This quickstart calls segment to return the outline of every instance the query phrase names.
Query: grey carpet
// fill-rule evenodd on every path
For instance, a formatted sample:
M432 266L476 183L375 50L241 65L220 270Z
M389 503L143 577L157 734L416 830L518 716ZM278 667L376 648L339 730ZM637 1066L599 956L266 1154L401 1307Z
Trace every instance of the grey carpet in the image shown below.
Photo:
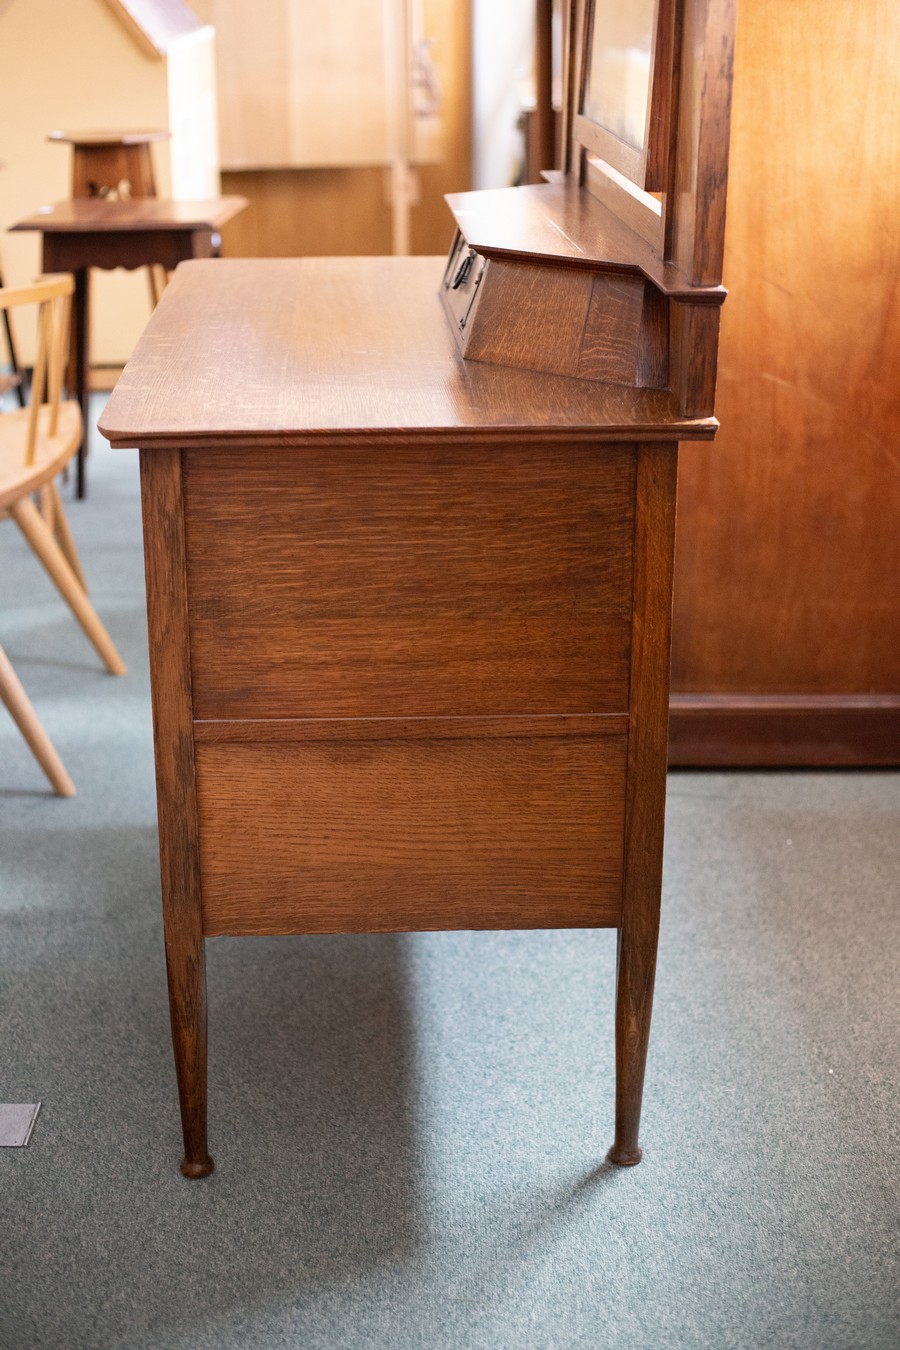
M506 1347L892 1348L900 1344L897 1169L899 775L891 774L677 774L670 777L663 934L644 1123L645 1163L626 1172L603 1165L612 1119L613 934L574 932L223 940L210 943L211 1139L218 1170L208 1182L183 1181L162 954L135 455L98 449L90 462L90 499L69 509L96 603L131 668L125 680L108 678L9 523L0 524L0 637L77 784L75 800L55 799L0 708L0 1101L44 1101L29 1148L0 1150L0 1344L7 1350L55 1348Z

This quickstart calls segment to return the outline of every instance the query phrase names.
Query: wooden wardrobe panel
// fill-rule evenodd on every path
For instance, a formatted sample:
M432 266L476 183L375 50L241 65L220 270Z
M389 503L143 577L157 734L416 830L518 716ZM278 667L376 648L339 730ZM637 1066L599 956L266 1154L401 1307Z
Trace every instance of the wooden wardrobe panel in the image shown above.
M681 457L672 692L746 695L887 693L900 691L900 487L900 387L895 370L900 341L900 218L895 205L900 162L900 8L891 0L850 7L841 0L749 0L739 6L725 270L729 299L723 310L717 412L723 426L714 450L691 445Z

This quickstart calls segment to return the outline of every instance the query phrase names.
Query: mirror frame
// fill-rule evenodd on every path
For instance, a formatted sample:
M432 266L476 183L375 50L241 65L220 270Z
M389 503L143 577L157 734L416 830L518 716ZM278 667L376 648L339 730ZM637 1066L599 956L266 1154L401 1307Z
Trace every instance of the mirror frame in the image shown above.
M645 149L637 149L606 128L591 120L582 112L587 84L591 33L595 11L604 4L604 0L577 0L573 7L575 48L573 65L575 98L572 113L572 145L601 159L645 192L666 192L670 187L672 171L672 131L676 59L675 44L675 14L678 0L656 0L655 26L650 71L650 82Z

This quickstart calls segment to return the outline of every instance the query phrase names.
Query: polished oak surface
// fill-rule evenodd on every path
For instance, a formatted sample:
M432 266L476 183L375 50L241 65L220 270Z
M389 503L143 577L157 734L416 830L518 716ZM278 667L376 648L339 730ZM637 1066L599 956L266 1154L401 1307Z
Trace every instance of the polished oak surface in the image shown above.
M665 259L639 234L591 194L574 192L569 184L552 183L448 195L447 200L469 244L480 253L495 257L549 258L564 266L591 269L610 269L642 275L655 284L663 294L688 298L697 303L722 304L726 292L716 284L695 285L687 272Z
M718 425L714 418L681 418L672 394L461 361L437 295L445 261L433 258L202 260L179 268L109 401L99 425L113 445L221 446L233 439L247 448L302 444L310 435L337 436L364 430L373 441L400 433L466 434L477 427L482 446L529 429L545 440L712 439Z
M631 611L634 457L630 446L532 447L505 443L474 452L467 446L311 447L304 452L192 451L184 456L184 514L195 715L201 718L439 716L620 712L627 708Z

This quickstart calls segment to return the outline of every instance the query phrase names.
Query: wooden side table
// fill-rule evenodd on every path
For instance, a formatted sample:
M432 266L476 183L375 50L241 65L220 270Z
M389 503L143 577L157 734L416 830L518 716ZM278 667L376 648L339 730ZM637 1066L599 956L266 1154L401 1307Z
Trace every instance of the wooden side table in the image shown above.
M89 268L130 268L159 265L170 271L185 259L211 257L218 245L218 230L248 204L244 197L228 196L197 202L172 202L149 197L110 202L101 198L79 198L42 209L11 227L17 231L39 231L42 235L42 268L45 273L70 272L76 277L72 319L75 379L72 395L80 404L86 429L88 425L89 309ZM77 496L85 496L86 431L77 459Z

